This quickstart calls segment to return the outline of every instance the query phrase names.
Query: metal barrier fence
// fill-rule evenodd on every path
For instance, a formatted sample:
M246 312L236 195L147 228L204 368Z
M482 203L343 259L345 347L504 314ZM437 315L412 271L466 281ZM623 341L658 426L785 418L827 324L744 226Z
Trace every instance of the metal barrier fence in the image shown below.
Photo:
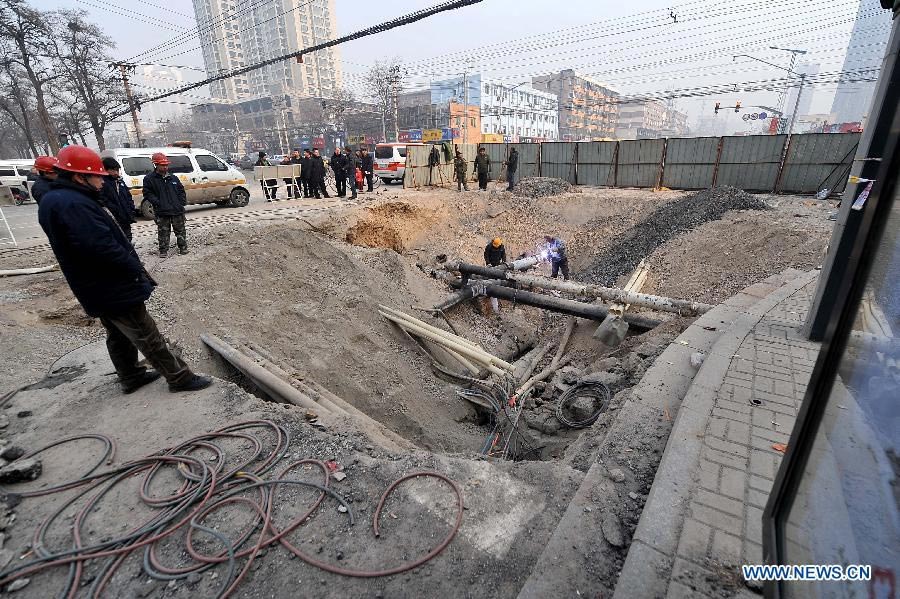
M663 187L691 190L717 186L733 186L747 191L810 194L826 189L833 195L843 191L860 137L859 133L831 134L805 134L708 137L589 142L495 143L457 145L468 162L467 178L471 180L472 163L478 146L485 147L492 164L491 178L499 179L506 173L503 164L514 146L519 154L518 178L534 176L554 177L582 185L618 187ZM409 146L405 187L454 185L452 158L448 164L442 152L440 164L429 166L428 159L432 146Z

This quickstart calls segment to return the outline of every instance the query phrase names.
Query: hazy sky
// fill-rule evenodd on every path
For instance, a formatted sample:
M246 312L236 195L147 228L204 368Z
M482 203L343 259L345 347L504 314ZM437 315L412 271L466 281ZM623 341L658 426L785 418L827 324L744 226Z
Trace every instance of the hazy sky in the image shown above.
M859 0L703 0L622 2L606 0L485 0L479 4L426 19L412 25L341 45L346 85L362 94L360 73L375 61L401 56L410 72L406 88L425 87L431 78L449 77L468 68L513 85L534 76L570 66L601 80L626 95L684 90L685 95L705 86L784 78L788 74L747 58L732 59L734 54L747 54L786 66L790 55L768 48L772 46L807 49L806 61L820 64L820 72L840 71ZM118 44L117 57L130 58L193 27L191 0L41 0L41 8L82 8L104 27ZM438 0L395 0L379 3L357 0L335 0L339 35L435 4ZM714 102L774 105L779 93L775 90L755 93L744 92L675 100L677 106L689 113L694 124L699 116L712 116ZM187 43L143 58L148 62L203 67L196 37ZM834 85L816 86L811 111L829 112ZM718 116L734 130L747 128L732 111ZM889 12L884 10L882 28L889 28ZM200 101L194 96L181 99L187 103ZM186 71L190 79L203 74Z

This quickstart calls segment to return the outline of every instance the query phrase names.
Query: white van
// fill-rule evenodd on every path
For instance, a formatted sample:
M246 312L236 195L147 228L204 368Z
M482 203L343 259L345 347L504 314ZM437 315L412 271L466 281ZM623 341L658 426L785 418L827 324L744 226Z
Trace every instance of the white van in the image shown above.
M16 159L12 160L0 160L0 186L8 186L16 198L16 203L20 204L22 200L30 198L30 193L26 182L29 173L33 167L34 159Z
M234 167L211 152L200 148L163 147L161 148L120 148L104 150L100 156L115 158L121 166L121 175L131 191L136 206L145 218L153 218L153 206L142 197L143 176L155 170L151 158L154 153L163 152L170 160L169 173L177 175L185 188L188 205L214 203L220 206L244 207L249 203L250 197L246 177Z
M412 142L414 143L380 143L376 145L374 156L374 175L381 178L385 183L389 183L394 180L402 181L405 174L405 170L407 150L407 146L420 146L425 144Z

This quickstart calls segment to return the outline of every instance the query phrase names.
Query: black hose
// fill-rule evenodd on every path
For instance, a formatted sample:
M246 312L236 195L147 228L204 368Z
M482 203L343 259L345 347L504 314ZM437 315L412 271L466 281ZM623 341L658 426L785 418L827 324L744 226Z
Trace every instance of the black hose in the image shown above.
M611 393L608 387L601 382L595 381L578 382L561 396L556 408L555 416L565 427L577 429L588 427L594 423L602 413L608 409L611 397ZM596 408L589 418L578 421L569 419L565 415L564 410L573 400L582 397L591 397Z

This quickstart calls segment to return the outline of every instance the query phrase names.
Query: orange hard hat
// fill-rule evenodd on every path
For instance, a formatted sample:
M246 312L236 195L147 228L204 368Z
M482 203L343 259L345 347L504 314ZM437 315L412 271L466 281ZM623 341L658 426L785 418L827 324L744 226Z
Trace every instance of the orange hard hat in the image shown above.
M502 239L498 237L493 239L492 242L493 247L498 248L503 244Z
M39 156L35 159L34 168L40 172L54 172L54 168L57 164L57 158L52 156Z
M55 169L82 174L104 176L108 174L104 169L100 155L93 150L84 146L76 145L69 145L60 150L59 154L56 160Z
M167 165L171 163L168 158L163 152L157 152L152 155L151 159L154 165Z

